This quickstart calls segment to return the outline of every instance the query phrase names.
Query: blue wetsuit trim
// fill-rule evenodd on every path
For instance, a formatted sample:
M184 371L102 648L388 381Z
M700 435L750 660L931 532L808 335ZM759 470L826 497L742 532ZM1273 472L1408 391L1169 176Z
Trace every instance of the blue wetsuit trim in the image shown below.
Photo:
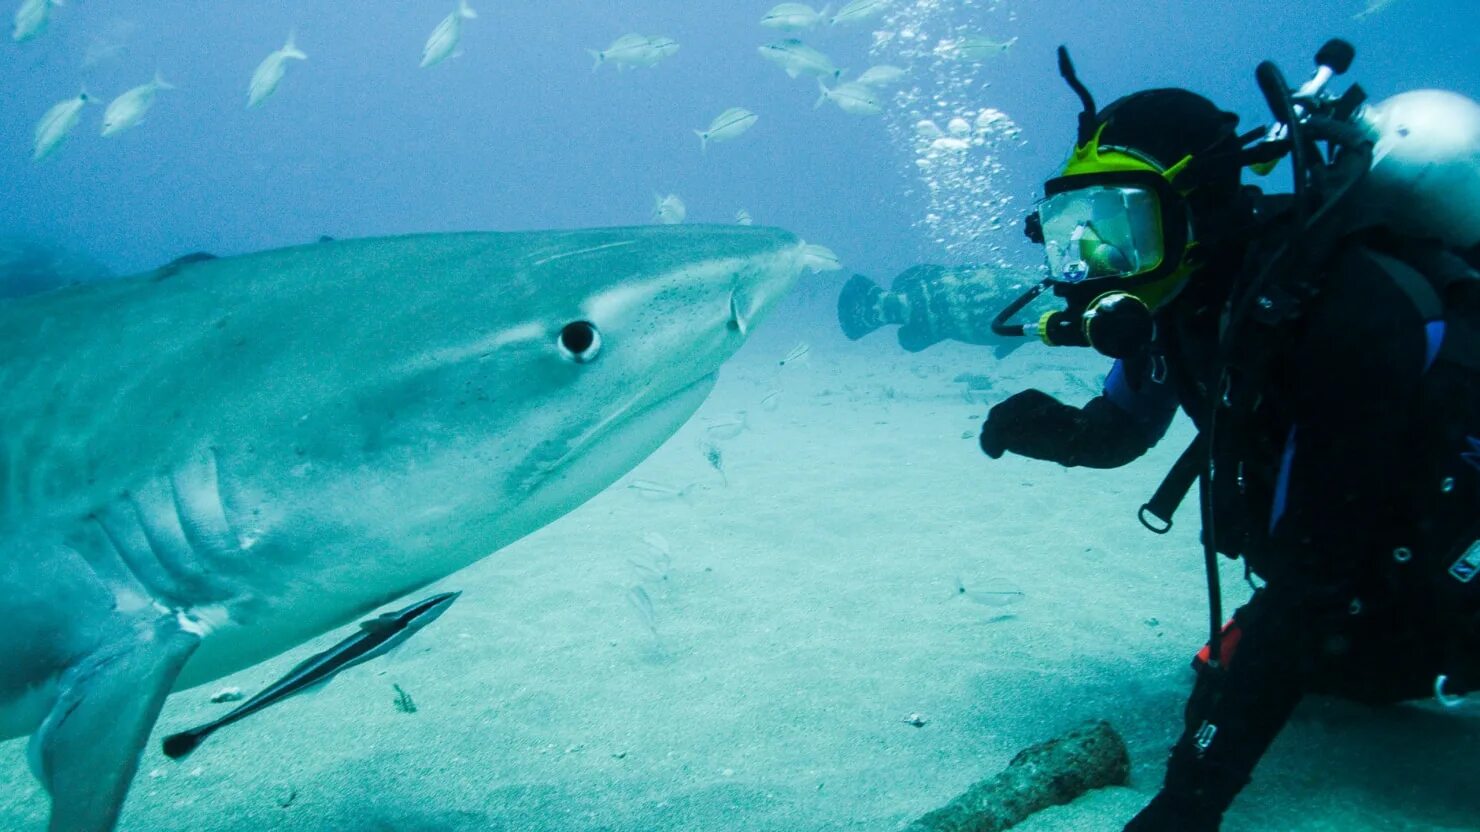
M1426 350L1424 368L1424 372L1428 371L1435 361L1442 347L1445 335L1446 327L1444 320L1438 320L1425 323Z
M1156 382L1148 378L1142 380L1139 390L1133 390L1126 376L1124 362L1116 360L1105 381L1103 394L1108 400L1133 418L1143 430L1149 447L1156 444L1165 434L1174 418L1179 406L1175 392L1170 385Z
M1273 535L1275 528L1286 511L1288 499L1292 466L1296 448L1297 429L1293 425L1288 434L1281 460L1281 466L1277 478L1268 530L1269 534Z

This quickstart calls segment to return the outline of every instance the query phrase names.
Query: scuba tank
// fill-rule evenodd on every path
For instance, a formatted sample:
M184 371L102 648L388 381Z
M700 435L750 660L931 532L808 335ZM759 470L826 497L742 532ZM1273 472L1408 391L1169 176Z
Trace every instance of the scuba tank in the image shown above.
M1418 237L1436 237L1451 247L1465 249L1480 245L1480 104L1460 94L1438 90L1421 90L1401 94L1362 108L1353 119L1374 143L1373 165L1354 196L1378 213L1377 220L1399 232Z

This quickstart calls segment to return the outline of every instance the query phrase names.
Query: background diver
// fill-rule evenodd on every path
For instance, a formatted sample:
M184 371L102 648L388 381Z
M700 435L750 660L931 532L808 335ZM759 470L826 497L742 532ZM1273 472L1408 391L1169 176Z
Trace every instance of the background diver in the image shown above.
M994 460L1009 452L1071 466L1113 468L1134 461L1162 437L1180 406L1199 433L1141 515L1147 526L1164 533L1181 499L1198 484L1212 604L1210 641L1194 663L1198 676L1161 790L1126 830L1213 830L1305 692L1322 692L1378 704L1437 694L1448 702L1480 682L1480 481L1480 107L1460 96L1428 90L1365 106L1359 88L1339 98L1324 89L1352 60L1351 46L1334 40L1320 52L1316 79L1294 92L1270 63L1257 75L1277 125L1239 134L1236 116L1183 89L1154 89L1128 95L1099 110L1061 49L1059 68L1084 105L1073 153L1028 220L1028 236L1045 247L1050 276L996 317L998 335L1036 335L1051 345L1090 346L1115 359L1102 394L1079 408L1031 388L993 406L980 432L980 447ZM1216 580L1217 553L1241 558L1263 584L1223 629ZM1262 170L1288 155L1296 172L1295 193L1272 197L1240 184L1243 168ZM1049 288L1068 305L1025 327L1007 321Z

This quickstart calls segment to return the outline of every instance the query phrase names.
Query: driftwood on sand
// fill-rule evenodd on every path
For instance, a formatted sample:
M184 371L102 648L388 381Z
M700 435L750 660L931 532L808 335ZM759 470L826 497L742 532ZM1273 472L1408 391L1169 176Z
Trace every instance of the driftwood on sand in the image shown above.
M1126 784L1129 772L1129 756L1123 741L1108 723L1101 721L1080 727L1063 736L1030 747L1018 753L1002 773L973 785L947 805L923 816L910 825L905 832L999 832L1010 828L1036 812L1054 805L1067 804L1091 789Z

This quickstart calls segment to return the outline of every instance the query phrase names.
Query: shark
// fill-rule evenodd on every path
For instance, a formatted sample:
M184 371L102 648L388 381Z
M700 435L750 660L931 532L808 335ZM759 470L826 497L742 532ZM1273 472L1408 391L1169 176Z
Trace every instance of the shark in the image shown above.
M777 228L697 225L514 233L435 234L333 241L233 257L184 259L149 273L64 286L0 300L0 675L0 739L28 736L28 762L51 798L50 832L106 832L113 829L166 696L257 664L468 566L574 509L631 470L684 424L707 396L722 365L798 278L807 263L801 240Z

